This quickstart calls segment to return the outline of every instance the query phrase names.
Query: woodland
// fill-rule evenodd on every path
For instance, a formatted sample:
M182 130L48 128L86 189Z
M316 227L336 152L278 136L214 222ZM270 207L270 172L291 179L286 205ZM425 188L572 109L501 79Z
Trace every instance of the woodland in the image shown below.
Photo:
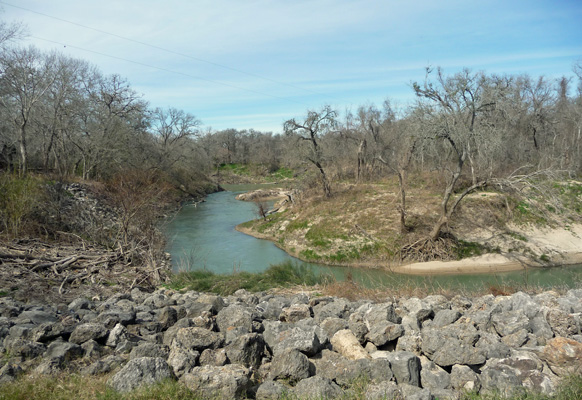
M84 60L70 58L57 52L44 52L21 44L22 28L4 22L0 27L0 187L0 227L5 235L16 237L22 234L23 222L35 207L29 197L41 198L27 182L32 179L54 182L92 182L103 186L115 200L115 207L125 210L119 239L127 244L130 222L147 203L153 208L169 194L180 199L199 198L230 180L281 178L291 180L296 188L330 199L339 187L392 180L397 183L399 228L402 233L408 232L408 184L428 179L434 183L431 188L439 200L438 215L422 239L408 244L414 253L447 236L449 220L467 194L484 189L512 192L523 207L540 206L526 200L543 196L543 212L568 212L578 219L581 213L578 193L582 168L582 61L573 62L572 75L555 78L490 73L466 69L450 74L438 67L427 67L424 81L409 83L416 100L404 107L394 107L388 96L382 105L368 104L340 112L327 104L286 120L281 134L237 129L216 130L205 126L199 117L175 108L153 108L132 87L129 81L119 75L106 75ZM565 181L567 190L574 192L573 202L560 197ZM226 173L238 168L247 172L236 175ZM34 228L50 236L49 228Z

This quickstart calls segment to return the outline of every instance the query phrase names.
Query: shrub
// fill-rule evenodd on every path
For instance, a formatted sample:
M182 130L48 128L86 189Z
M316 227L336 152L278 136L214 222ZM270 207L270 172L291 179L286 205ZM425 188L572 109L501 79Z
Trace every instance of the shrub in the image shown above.
M2 228L12 236L19 236L22 232L26 220L33 212L40 202L42 191L40 180L31 176L21 177L8 173L6 173L0 176L0 221Z

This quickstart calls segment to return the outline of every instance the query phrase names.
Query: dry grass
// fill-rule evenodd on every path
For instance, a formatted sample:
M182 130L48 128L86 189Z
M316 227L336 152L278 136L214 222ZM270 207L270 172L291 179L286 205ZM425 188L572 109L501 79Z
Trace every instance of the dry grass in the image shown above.
M200 395L193 392L177 381L166 381L156 385L142 388L127 394L121 394L106 386L109 375L91 376L84 376L63 373L55 376L24 376L13 382L5 383L0 386L0 400L44 400L48 399L55 400L170 400L188 400L203 399Z
M299 196L295 205L286 210L284 214L270 216L267 221L253 221L245 223L245 227L270 239L287 252L305 261L323 263L331 265L376 267L395 266L403 263L434 260L451 260L489 253L510 253L544 261L540 252L520 234L516 234L510 227L515 221L542 221L542 216L551 217L558 221L562 218L559 212L544 211L540 213L508 194L491 191L477 191L464 198L446 226L439 242L427 241L432 229L438 219L443 185L437 173L424 172L414 176L408 184L406 211L406 229L401 233L399 206L399 188L396 178L388 177L379 182L362 184L335 183L332 197L324 198L318 188L308 188ZM563 197L570 201L578 196L579 188L568 186L568 190L558 187L564 192ZM561 227L577 221L563 221Z

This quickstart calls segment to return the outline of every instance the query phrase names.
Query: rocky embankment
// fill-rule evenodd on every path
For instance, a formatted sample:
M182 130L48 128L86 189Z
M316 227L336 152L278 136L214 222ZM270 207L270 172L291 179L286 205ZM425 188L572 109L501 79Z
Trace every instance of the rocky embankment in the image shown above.
M166 378L179 379L183 384L207 397L273 399L290 394L299 398L336 398L353 390L352 383L368 381L365 397L369 399L398 398L414 399L457 398L461 391L509 393L524 388L552 394L562 377L582 371L582 289L570 290L562 295L551 291L533 295L520 292L507 297L488 295L471 299L459 296L450 299L440 295L417 298L388 299L384 302L350 301L340 298L310 296L306 294L282 295L241 291L227 297L194 292L178 293L163 288L151 294L133 288L132 293L115 295L103 301L79 298L69 303L50 306L26 304L7 298L0 299L0 334L2 353L0 383L16 379L21 373L52 374L65 370L88 375L111 373L109 384L121 393Z

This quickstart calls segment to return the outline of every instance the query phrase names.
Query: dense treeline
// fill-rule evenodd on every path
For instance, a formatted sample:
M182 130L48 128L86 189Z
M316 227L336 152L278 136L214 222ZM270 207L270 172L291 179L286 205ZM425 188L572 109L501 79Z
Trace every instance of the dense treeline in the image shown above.
M493 178L544 171L564 171L576 175L582 171L582 63L574 64L574 76L554 79L524 75L496 75L466 70L448 76L440 69L427 69L426 81L411 84L417 100L406 109L394 110L388 100L381 107L366 105L340 116L329 106L309 112L303 117L288 120L284 125L285 135L233 129L218 131L202 128L202 122L193 115L174 108L152 109L124 78L117 75L106 76L89 63L54 52L47 53L13 43L19 32L18 27L3 24L0 29L0 168L24 174L30 170L50 172L63 177L77 176L83 179L108 179L123 171L135 169L163 173L170 183L186 192L201 179L216 172L221 165L234 163L260 165L266 173L284 166L299 172L308 171L319 181L326 195L331 195L333 181L365 181L392 174L398 176L404 188L407 174L416 171L440 171L449 193L459 190L458 185L479 187Z

